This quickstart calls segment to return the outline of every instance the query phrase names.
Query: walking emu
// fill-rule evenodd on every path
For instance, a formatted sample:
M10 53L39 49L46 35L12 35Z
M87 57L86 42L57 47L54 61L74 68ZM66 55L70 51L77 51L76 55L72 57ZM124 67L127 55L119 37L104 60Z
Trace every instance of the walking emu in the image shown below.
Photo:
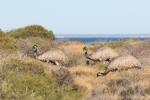
M66 55L60 50L56 49L52 49L40 55L38 55L37 50L38 52L37 48L38 49L37 45L34 45L33 48L34 52L34 56L39 60L42 61L51 62L56 65L58 65L60 64L56 61L62 61L64 65L67 64L68 64L68 59Z
M105 46L100 48L95 52L91 53L93 54L88 54L88 49L85 45L84 49L83 47L84 55L86 58L91 60L95 62L98 61L102 62L103 61L110 61L114 58L118 56L118 55L112 48L108 47Z
M132 68L136 68L141 69L141 63L134 57L130 55L126 54L127 55L122 55L117 57L113 59L107 67L107 68L104 73L98 72L97 74L97 78L99 76L103 76L108 74L109 72L113 72L119 70L117 71L123 70L127 70Z

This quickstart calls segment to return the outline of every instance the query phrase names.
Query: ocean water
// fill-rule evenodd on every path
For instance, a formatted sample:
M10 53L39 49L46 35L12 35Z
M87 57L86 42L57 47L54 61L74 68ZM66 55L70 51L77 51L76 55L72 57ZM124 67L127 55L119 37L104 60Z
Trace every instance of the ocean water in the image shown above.
M64 40L77 40L82 41L86 44L88 45L92 43L93 42L99 42L97 41L101 42L104 41L108 42L115 41L119 41L127 39L132 39L130 38L62 38L64 39L60 38L56 38L55 41ZM147 39L147 38L134 38L142 41L148 40Z

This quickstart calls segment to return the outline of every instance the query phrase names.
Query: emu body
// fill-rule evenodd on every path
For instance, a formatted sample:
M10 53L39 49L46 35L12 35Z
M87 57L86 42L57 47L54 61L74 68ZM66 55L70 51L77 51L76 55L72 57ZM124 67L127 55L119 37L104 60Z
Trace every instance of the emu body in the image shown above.
M38 56L37 51L37 46L35 45L33 46L35 54L34 52L34 54L37 59L41 61L51 62L55 64L55 65L59 65L58 61L62 61L64 63L62 64L67 64L68 63L68 59L66 55L60 50L56 49L52 49Z
M119 70L117 71L123 70L127 70L132 68L136 68L141 69L141 63L134 57L130 55L126 54L127 55L122 55L115 58L111 61L107 67L107 68L104 73L99 72L97 73L97 77L100 76L106 75L110 72L113 72Z
M110 61L114 58L118 56L118 55L112 48L108 47L104 46L106 47L102 47L100 48L95 52L91 53L93 54L88 54L88 49L85 45L84 49L83 47L84 55L87 59L89 59L93 61L101 61L99 62L106 61Z

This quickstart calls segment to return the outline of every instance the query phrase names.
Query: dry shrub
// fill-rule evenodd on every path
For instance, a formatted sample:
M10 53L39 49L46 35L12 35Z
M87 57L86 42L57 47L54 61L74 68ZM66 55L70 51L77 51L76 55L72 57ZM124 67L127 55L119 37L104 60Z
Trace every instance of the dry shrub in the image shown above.
M115 80L110 80L107 85L109 86L107 87L112 87L119 86L126 87L132 83L128 80L126 79L117 79Z
M101 87L97 87L92 90L84 96L84 100L114 100L113 96L114 98L114 96L109 95L108 91L106 94L105 91L106 93L105 89L109 89L108 88L104 86L99 86Z
M134 100L137 99L135 100L139 99L138 100L145 95L143 88L140 86L136 86L132 87L129 87L120 91L119 97L123 99L121 100ZM144 99L143 98L143 100L144 100Z
M68 66L71 67L79 65L83 65L86 64L82 62L85 62L85 58L83 56L72 54L70 54L69 56L68 54L69 62Z
M38 47L38 53L41 54L45 52L51 48L52 47L56 47L55 43L52 41L51 40L38 37L31 37L29 38L23 39L19 39L18 42L18 49L23 53L28 56L33 58L34 57L33 53L34 54L32 47L33 49L33 45L37 45Z
M119 91L120 91L121 88L126 88L131 85L131 82L127 79L121 78L119 79L111 79L107 84L107 88L105 88L103 89L103 93L107 94L108 93L112 94L113 95L117 93Z
M85 65L85 61L86 63L85 59L86 60L83 54L83 47L86 45L71 45L67 46L63 46L60 48L64 50L62 51L68 56L69 62L68 66L70 67L80 65Z
M75 84L74 83L73 79L68 69L66 68L61 68L58 70L52 70L52 74L58 81L59 86L62 86L63 84L67 85L71 84Z
M140 98L145 96L144 90L147 92L148 95L149 91L148 89L144 89L145 88L144 87L139 85L135 85L128 80L129 79L121 78L123 79L119 78L121 79L116 79L110 80L106 86L101 84L99 85L101 86L96 87L87 94L86 94L84 98L86 99L84 100L132 100L136 99L139 100Z
M73 86L71 87L72 91L77 91L75 92L80 91L82 91L84 89L85 91L85 88L82 87L75 84L72 76L67 68L61 68L57 70L52 70L52 74L54 78L56 78L58 83L57 83L59 87L66 86Z
M150 59L150 41L147 41L143 42L143 43L133 47L128 50L128 53L137 58L142 64L142 65L146 66L150 66L150 61L149 63Z

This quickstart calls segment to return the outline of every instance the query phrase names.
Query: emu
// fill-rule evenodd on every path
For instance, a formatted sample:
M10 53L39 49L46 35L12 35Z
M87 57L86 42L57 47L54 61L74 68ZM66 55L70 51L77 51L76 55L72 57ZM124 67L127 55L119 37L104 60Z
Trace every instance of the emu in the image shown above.
M91 53L93 54L88 54L88 48L86 46L83 48L84 54L84 55L86 58L91 60L95 62L100 61L101 62L105 61L109 61L109 62L114 58L118 56L118 55L112 48L108 47L105 46L100 48L95 52Z
M34 52L34 56L39 60L41 61L45 61L49 63L50 62L51 62L55 65L59 65L58 61L62 61L64 65L67 64L68 64L69 60L68 62L68 57L60 50L56 49L52 49L40 55L38 55L37 50L38 52L38 48L37 45L34 45L33 48Z
M141 69L142 67L141 68L141 63L134 57L130 55L126 54L125 55L121 55L113 59L109 64L106 69L104 73L98 72L97 74L97 78L98 76L102 76L106 75L110 72L114 72L118 70L118 71L123 70L127 70L133 68Z

